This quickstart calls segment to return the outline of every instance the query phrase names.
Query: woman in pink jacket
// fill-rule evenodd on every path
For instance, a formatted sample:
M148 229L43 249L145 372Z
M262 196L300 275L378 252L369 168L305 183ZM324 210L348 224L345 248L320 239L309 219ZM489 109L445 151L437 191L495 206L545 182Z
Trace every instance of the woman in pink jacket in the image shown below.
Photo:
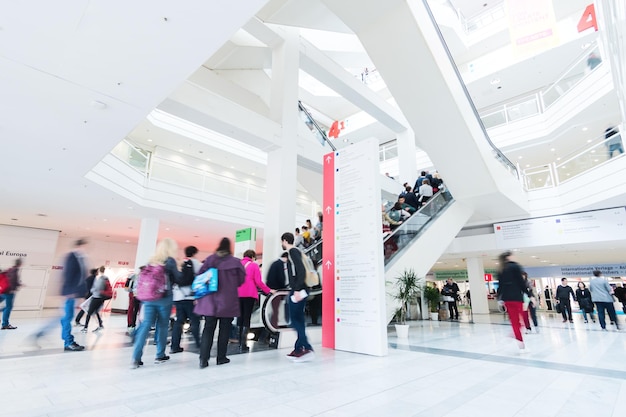
M239 332L239 348L240 352L248 352L250 348L246 345L248 332L250 325L251 316L255 303L259 299L258 292L260 289L265 295L275 292L267 286L262 280L260 269L256 261L256 254L254 250L246 250L243 255L241 262L246 271L246 277L244 283L238 288L238 292L240 307L240 316L238 320Z

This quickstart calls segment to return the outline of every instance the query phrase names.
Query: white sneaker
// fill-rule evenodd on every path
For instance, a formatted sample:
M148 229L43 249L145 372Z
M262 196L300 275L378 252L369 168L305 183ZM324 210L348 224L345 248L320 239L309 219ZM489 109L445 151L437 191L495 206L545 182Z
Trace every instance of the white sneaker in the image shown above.
M304 362L308 362L314 360L315 356L315 354L313 350L305 350L305 351L301 356L293 358L293 362L299 363Z

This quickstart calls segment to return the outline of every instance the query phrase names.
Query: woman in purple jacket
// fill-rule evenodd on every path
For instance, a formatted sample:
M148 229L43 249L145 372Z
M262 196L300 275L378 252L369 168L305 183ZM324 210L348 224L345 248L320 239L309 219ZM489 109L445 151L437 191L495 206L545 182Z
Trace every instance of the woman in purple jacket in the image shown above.
M231 362L226 356L230 328L233 318L240 315L238 288L245 280L246 272L240 260L232 255L231 243L228 238L223 238L214 254L208 257L204 262L198 273L201 274L211 268L216 268L218 272L218 290L197 300L194 312L198 315L206 317L201 341L200 358L200 369L208 367L215 329L219 319L219 329L217 347L217 365L225 364Z
M260 290L267 295L275 291L271 289L262 281L260 269L256 261L256 254L254 250L246 250L243 255L241 262L245 269L246 275L245 281L238 289L240 312L238 323L239 329L239 348L240 352L248 352L249 348L246 344L248 331L250 327L250 320L254 306L259 297L258 292Z

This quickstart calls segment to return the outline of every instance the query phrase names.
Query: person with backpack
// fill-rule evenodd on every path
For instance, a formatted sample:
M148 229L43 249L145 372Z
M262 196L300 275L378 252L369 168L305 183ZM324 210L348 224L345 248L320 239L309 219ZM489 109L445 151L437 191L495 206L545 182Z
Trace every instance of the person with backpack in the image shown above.
M184 249L186 258L181 267L181 275L180 280L176 281L173 287L173 300L176 310L176 320L174 323L172 333L172 342L170 350L170 354L183 352L184 350L180 345L182 334L183 326L188 319L190 323L190 330L194 339L196 349L200 350L200 336L199 331L200 317L193 312L194 306L194 298L191 288L194 279L201 267L201 264L195 257L198 252L197 246L189 246Z
M87 290L84 298L87 300L92 296L92 290L93 284L98 273L98 268L90 269L90 274L85 280L86 288ZM81 322L82 317L87 313L81 308L76 316L75 321L75 326L79 326L84 327L84 326ZM101 322L101 320L98 312L96 311L98 317L98 321Z
M246 273L240 259L232 255L231 242L229 238L222 238L216 252L205 260L199 271L199 275L213 268L217 269L217 291L209 293L196 301L194 312L199 315L206 317L201 339L201 347L199 359L199 369L208 368L215 330L219 323L216 364L221 365L229 363L230 359L226 357L229 336L232 320L240 314L238 288L245 281Z
M255 251L250 249L245 251L241 262L246 272L245 282L238 288L240 311L238 323L239 333L239 350L241 354L249 351L247 344L247 336L250 326L250 320L254 306L259 297L258 292L260 290L266 295L275 292L262 281L260 269L256 261L256 255Z
M150 328L155 322L158 335L155 364L162 364L171 358L165 355L170 314L172 306L172 284L181 279L181 273L178 269L176 258L178 247L177 243L172 238L165 238L157 244L155 253L139 275L137 283L136 296L142 303L143 319L136 332L132 357L131 369L135 369L145 365L142 361L143 350Z
M282 248L287 251L288 255L287 267L290 287L290 294L288 300L289 309L290 313L291 325L297 333L297 339L294 346L294 350L290 353L287 356L295 362L304 362L313 360L315 356L312 346L309 344L306 333L306 327L304 311L308 294L306 290L307 286L305 282L307 271L302 259L302 252L297 248L293 246L294 241L294 237L292 233L286 232L281 237Z
M5 271L8 279L8 286L5 292L0 297L4 297L5 305L2 315L2 330L13 330L18 328L15 326L11 325L9 321L13 306L14 303L15 293L19 288L22 285L20 279L20 269L22 265L22 258L17 258L14 263L14 266Z
M104 275L105 267L101 266L98 270L98 276L94 282L91 291L92 297L86 317L84 328L80 331L83 333L87 333L90 319L92 315L100 310L106 300L112 299L112 287L107 276ZM94 333L104 329L102 320L100 315L97 314L99 325L94 331Z

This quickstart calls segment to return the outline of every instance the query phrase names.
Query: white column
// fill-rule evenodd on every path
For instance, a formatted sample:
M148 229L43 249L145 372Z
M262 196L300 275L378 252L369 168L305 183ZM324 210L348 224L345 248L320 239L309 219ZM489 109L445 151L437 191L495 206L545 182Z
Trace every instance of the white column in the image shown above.
M142 218L138 242L135 263L135 270L138 271L140 266L145 265L155 252L159 228L159 220L152 218Z
M399 169L399 178L396 179L402 184L406 182L413 186L418 176L416 162L416 158L415 137L412 129L409 128L404 131L397 134L397 145Z
M484 278L484 266L482 258L469 258L466 260L470 289L472 310L473 314L489 314L489 311L487 295Z
M282 131L279 148L268 152L267 173L266 177L267 191L265 207L263 255L263 261L267 266L281 254L280 237L284 232L294 233L296 218L297 160L297 123L299 123L298 106L299 38L299 30L294 28L286 28L280 32L285 40L273 49L272 60L272 79L270 105L271 118L282 125Z

